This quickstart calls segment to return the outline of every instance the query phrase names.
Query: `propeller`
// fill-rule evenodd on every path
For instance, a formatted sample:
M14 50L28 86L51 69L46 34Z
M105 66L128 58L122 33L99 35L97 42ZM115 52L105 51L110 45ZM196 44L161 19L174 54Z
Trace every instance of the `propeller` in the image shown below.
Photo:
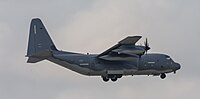
M150 50L149 44L147 38L146 39L145 43L144 41L145 49L146 55L147 53L147 51Z

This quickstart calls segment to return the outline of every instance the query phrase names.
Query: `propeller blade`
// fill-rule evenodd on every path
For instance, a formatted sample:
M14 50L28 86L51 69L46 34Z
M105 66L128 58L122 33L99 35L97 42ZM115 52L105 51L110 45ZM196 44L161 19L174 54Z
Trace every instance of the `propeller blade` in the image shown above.
M145 43L144 41L145 49L146 55L147 53L147 51L150 50L149 44L147 38L146 39Z

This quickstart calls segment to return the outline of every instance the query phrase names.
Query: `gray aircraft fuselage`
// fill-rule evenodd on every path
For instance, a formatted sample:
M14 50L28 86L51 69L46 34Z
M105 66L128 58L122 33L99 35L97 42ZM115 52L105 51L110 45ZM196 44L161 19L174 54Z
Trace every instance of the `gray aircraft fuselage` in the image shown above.
M130 62L132 61L106 61L95 57L98 55L92 54L82 54L74 53L59 51L54 51L53 53L53 57L46 59L55 63L63 66L74 71L84 75L93 76L105 75L109 74L109 72L118 74L129 75L158 75L164 73L168 73L173 72L179 69L180 69L180 65L172 60L168 55L160 54L149 54L143 55L140 59L139 63L136 63L137 60Z
M165 73L169 73L174 72L175 74L177 70L180 69L180 64L177 63L172 60L169 55L152 53L144 54L145 48L146 47L142 46L134 45L141 37L137 36L131 37L129 37L119 42L119 44L100 54L84 54L76 53L61 51L57 50L57 49L52 41L40 19L37 18L32 20L30 28L28 49L27 54L29 58L27 62L30 63L35 63L41 61L45 59L62 66L78 73L89 76L100 76L102 77L104 81L108 81L110 78L113 82L125 75L149 75L160 76L163 80L166 76Z

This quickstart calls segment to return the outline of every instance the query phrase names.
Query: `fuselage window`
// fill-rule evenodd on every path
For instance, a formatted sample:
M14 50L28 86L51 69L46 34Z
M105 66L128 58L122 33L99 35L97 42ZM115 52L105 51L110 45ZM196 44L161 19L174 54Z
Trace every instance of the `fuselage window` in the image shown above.
M151 61L146 63L150 64L155 64L155 62Z

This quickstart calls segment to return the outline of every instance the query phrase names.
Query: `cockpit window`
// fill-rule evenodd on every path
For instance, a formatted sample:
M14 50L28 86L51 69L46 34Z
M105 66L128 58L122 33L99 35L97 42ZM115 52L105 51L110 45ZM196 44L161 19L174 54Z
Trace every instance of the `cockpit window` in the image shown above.
M169 56L165 55L165 57L167 60L171 60L171 58Z
M172 62L174 61L168 56L167 58L166 56L166 60L168 60Z
M165 58L168 60L171 60L171 58L169 57Z

